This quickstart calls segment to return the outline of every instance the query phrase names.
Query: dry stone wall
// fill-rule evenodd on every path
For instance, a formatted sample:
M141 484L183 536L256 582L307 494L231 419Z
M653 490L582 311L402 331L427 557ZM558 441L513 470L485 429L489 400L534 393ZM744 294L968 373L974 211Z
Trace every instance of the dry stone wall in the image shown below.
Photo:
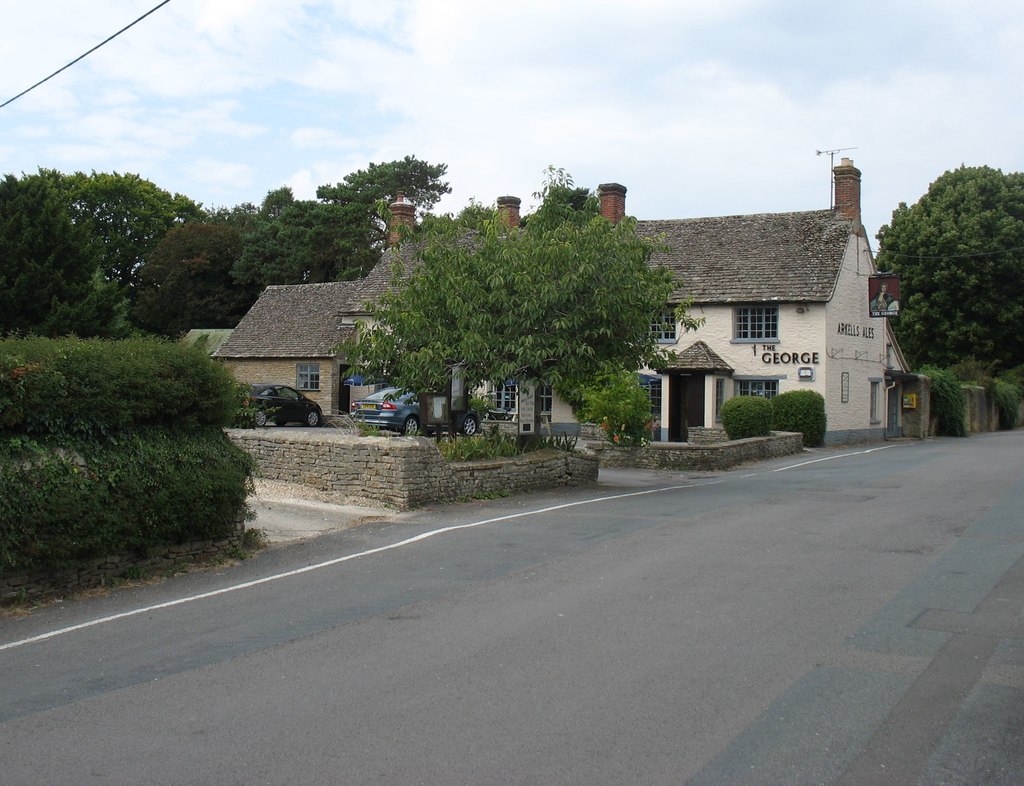
M302 483L324 492L339 503L387 507L404 510L431 503L502 493L516 493L568 485L579 485L597 481L598 464L596 458L551 450L539 451L512 458L485 462L448 463L442 458L433 441L422 437L358 437L330 430L316 432L281 429L228 430L233 442L255 458L261 478Z
M114 581L133 575L148 575L190 564L226 559L236 555L242 547L244 525L240 524L237 534L221 539L190 542L168 546L145 555L131 554L114 554L82 562L58 572L23 573L0 576L0 604L16 601L32 601L54 595L61 595L107 585Z
M759 437L706 444L656 442L645 447L623 448L602 444L592 444L591 448L597 453L601 466L665 470L723 470L740 464L803 452L802 434L789 432L774 432L768 437Z

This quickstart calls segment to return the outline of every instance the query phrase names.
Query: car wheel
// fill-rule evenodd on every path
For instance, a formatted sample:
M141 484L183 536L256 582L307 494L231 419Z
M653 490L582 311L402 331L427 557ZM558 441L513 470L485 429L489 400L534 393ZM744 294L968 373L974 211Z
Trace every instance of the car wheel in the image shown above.
M265 427L268 422L267 414L262 411L258 411L255 416L255 422L256 426L261 427Z
M419 431L419 419L414 415L409 415L405 420L403 424L402 433L406 434Z
M467 415L462 426L462 433L466 436L473 436L479 431L479 423L475 415Z
M319 412L315 410L308 412L306 418L306 422L308 426L314 427L318 427L321 423L321 416Z

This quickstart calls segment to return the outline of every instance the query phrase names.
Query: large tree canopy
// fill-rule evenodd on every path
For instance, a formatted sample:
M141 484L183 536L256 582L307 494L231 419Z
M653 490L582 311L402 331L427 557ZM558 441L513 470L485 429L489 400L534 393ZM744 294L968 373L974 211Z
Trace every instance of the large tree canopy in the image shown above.
M201 206L181 194L172 194L136 174L102 173L83 173L65 174L46 169L41 173L53 180L65 196L73 222L85 229L106 280L118 282L133 299L139 280L139 270L149 254L172 227L184 221L200 219L203 215Z
M247 221L244 250L234 270L235 280L258 291L271 284L313 283L353 279L364 274L379 260L386 244L387 228L379 207L394 200L399 191L422 210L429 210L451 188L442 180L447 166L428 164L409 155L401 160L369 166L349 175L341 183L320 186L317 191L318 200L296 200L290 188L285 187L270 191L255 215L239 210L218 214L218 220Z
M632 218L613 224L600 216L596 198L589 198L579 211L563 200L569 180L558 172L541 193L542 204L521 229L508 229L496 215L468 236L457 222L434 222L422 238L411 239L418 260L409 272L398 263L393 287L371 308L372 324L364 325L358 343L347 346L350 361L363 372L412 390L442 390L454 364L462 365L467 386L510 379L540 381L557 387L595 378L603 373L657 364L661 354L650 330L652 316L667 303L673 287L670 272L648 265L654 246L637 235Z
M142 271L143 285L133 310L136 323L147 330L170 336L181 334L192 328L231 328L238 323L255 300L255 294L236 284L230 273L242 250L241 232L235 227L225 223L190 222L171 229L154 250Z
M366 272L379 258L380 250L370 246L369 240L359 228L367 225L369 211L357 206L332 204L309 200L296 200L288 187L270 191L258 212L250 218L244 230L244 248L233 270L234 277L240 284L257 292L270 285L329 282L354 278ZM234 213L228 220L239 222L245 218L244 214Z
M1024 364L1024 223L1024 173L1004 174L995 168L963 166L940 176L918 202L909 208L904 202L894 211L891 223L880 230L879 267L901 275L901 313L893 325L903 348L914 365L929 363L945 368L970 358L1003 370Z
M7 174L0 182L0 335L10 332L32 333L49 336L76 334L83 337L119 337L127 331L124 297L118 284L103 279L94 247L85 228L73 222L65 197L49 177L39 174L18 178Z

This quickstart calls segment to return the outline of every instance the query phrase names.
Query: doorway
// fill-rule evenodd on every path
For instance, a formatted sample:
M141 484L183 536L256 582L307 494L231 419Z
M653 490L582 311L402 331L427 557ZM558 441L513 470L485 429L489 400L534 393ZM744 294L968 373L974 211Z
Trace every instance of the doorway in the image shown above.
M900 421L900 411L902 399L902 390L901 386L897 384L887 390L887 400L886 404L887 410L886 427L885 436L889 438L902 437L902 429Z
M670 374L669 382L668 440L674 442L688 442L688 428L693 427L702 427L705 423L705 374L691 373L687 374Z

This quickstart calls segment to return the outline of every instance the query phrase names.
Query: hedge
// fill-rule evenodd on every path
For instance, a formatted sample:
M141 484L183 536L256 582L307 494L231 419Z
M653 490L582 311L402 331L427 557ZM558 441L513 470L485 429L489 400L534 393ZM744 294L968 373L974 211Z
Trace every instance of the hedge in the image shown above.
M198 540L218 539L234 533L248 512L247 502L254 465L251 458L227 439L221 427L229 423L238 406L238 388L228 372L195 347L158 340L115 341L29 338L0 340L0 573L56 569L81 560L117 553L144 553L151 548Z
M722 405L721 414L722 423L727 435L730 440L769 435L773 425L771 402L767 399L757 396L738 396L728 400Z
M773 418L773 428L780 431L797 432L803 434L803 445L808 448L822 444L826 429L826 414L824 397L816 391L802 389L785 392L771 399Z
M228 371L211 360L202 349L171 342L141 339L118 341L31 338L0 340L0 431L37 437L76 438L105 438L140 428L178 426L185 429L227 425L236 407L234 383Z
M51 568L78 560L124 552L144 553L149 547L224 537L234 533L247 510L246 499L251 487L252 460L229 441L221 429L209 428L193 432L155 429L110 441L55 445L17 438L0 440L0 574Z

